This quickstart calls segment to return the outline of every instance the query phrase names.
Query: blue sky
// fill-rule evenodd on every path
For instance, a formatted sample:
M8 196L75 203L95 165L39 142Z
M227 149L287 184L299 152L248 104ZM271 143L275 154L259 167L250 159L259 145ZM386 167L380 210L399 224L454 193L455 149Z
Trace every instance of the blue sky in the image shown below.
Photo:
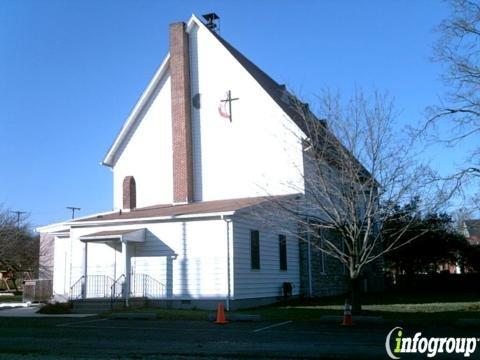
M112 209L112 178L110 170L99 164L144 88L168 50L168 23L188 19L190 15L216 11L221 17L221 35L274 78L307 98L312 97L327 86L348 96L356 86L372 89L387 90L395 99L404 123L414 125L422 122L425 107L437 102L444 89L439 78L442 68L431 61L432 46L437 36L432 29L448 14L448 6L442 1L276 1L164 1L142 0L60 1L50 0L12 1L0 1L0 201L5 207L28 211L33 227L69 218L66 206L74 205L82 208L80 215ZM466 151L458 147L442 153L431 151L425 154L434 166L446 172L462 161Z

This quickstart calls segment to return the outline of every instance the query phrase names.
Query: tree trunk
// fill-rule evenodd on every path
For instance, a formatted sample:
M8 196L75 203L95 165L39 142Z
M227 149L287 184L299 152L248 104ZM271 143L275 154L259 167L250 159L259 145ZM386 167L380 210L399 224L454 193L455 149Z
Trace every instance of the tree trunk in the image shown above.
M352 307L352 314L357 314L361 313L362 308L361 307L361 280L358 276L356 277L352 277L350 278L349 287L349 296L348 300L350 304Z

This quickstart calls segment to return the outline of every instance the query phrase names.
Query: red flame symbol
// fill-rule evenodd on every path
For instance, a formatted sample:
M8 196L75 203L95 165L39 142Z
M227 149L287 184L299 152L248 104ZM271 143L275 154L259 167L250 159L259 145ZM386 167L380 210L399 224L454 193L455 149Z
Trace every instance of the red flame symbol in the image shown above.
M220 102L219 106L218 107L218 111L220 115L221 116L225 118L230 118L230 117L226 109L226 102Z

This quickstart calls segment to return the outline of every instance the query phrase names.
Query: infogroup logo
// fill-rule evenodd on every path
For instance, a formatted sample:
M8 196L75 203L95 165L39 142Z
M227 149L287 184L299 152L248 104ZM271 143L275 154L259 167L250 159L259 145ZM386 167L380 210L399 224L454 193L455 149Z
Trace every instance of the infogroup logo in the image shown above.
M405 337L402 327L396 327L387 334L385 345L386 351L390 359L400 359L400 354L410 354L408 353L425 354L428 358L432 358L441 353L446 353L450 354L454 353L459 354L463 354L464 357L468 357L475 352L477 344L480 339L473 337L465 338L443 337L422 337L422 333L418 332L412 337Z

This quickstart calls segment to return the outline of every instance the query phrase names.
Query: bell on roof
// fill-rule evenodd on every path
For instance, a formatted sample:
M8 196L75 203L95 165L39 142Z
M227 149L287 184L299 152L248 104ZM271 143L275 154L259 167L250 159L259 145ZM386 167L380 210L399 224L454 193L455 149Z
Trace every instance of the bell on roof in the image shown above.
M201 16L208 22L205 24L209 29L214 30L216 30L218 26L217 22L215 22L221 18L215 13L208 13Z

